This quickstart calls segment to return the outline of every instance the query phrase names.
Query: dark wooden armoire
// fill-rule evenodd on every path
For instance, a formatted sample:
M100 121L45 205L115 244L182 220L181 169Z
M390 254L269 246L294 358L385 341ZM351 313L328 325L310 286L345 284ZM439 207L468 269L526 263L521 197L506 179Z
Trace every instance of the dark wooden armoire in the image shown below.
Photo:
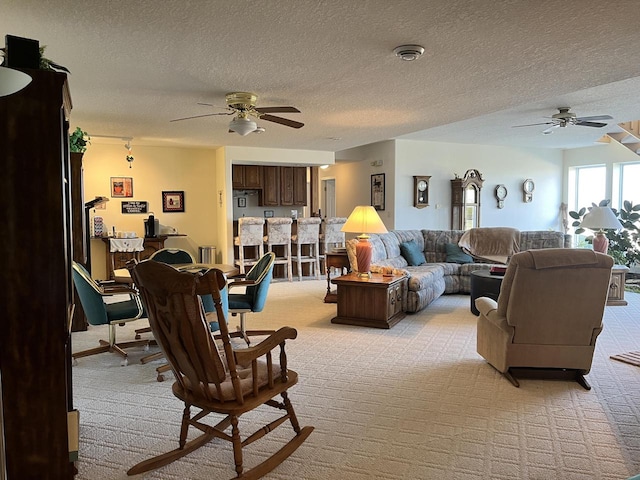
M8 480L22 480L73 479L75 467L70 458L68 437L77 425L68 421L68 412L73 411L71 368L71 346L70 325L73 307L72 260L71 172L68 147L68 121L71 103L65 74L47 71L24 69L34 80L18 93L0 98L0 155L1 159L0 196L2 205L0 211L2 266L2 285L0 296L0 386L2 394L1 416L5 439L3 452Z

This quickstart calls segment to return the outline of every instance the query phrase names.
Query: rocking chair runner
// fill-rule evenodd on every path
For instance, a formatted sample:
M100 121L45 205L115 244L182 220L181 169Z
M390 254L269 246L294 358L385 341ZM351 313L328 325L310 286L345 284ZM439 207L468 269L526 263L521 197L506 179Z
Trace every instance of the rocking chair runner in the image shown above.
M258 344L250 348L234 349L231 344L220 293L226 284L224 274L216 269L196 274L177 271L171 267L158 262L146 261L132 266L132 276L142 295L148 310L150 326L173 370L176 380L172 388L173 394L185 403L178 448L172 451L137 464L128 471L128 475L136 475L168 464L186 455L215 438L232 442L237 478L260 478L281 463L302 444L313 430L312 426L300 427L286 390L297 383L297 373L288 369L284 341L297 338L296 329L283 327ZM290 421L296 436L273 455L244 473L242 449L272 431L286 420ZM243 440L240 436L239 416L262 405L266 405L287 412ZM212 293L220 327L220 335L212 336L197 295ZM224 418L213 426L203 423L202 419L212 413L224 414ZM186 441L189 425L199 429L204 433L190 441ZM279 346L279 362L274 362L271 352ZM201 409L199 413L191 415L191 406ZM273 399L281 394L282 403ZM222 345L217 346L215 339L221 340ZM225 432L231 425L231 433Z

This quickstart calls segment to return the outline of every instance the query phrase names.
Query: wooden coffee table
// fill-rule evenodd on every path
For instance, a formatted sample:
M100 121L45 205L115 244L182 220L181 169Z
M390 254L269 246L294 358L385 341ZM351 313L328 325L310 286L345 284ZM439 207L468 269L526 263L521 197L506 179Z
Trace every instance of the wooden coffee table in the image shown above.
M337 285L337 316L331 319L331 323L354 325L389 329L405 317L405 313L402 308L402 301L406 294L407 282L407 276L372 274L371 278L359 277L356 272L334 278L331 282Z

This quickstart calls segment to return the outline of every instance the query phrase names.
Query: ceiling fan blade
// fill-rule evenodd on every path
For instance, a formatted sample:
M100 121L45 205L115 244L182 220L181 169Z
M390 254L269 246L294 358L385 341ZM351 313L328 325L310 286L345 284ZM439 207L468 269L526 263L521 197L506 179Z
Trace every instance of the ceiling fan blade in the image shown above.
M609 115L600 115L596 116L579 117L575 119L577 122L590 121L605 120L609 120L613 119L613 117Z
M289 106L281 106L279 107L256 107L255 110L260 113L301 113L297 108Z
M304 126L303 123L284 118L271 115L267 114L264 114L259 116L260 119L280 124L294 128L298 129Z
M549 124L553 124L556 122L544 122L540 123L536 123L532 124L520 125L512 126L512 128L526 127L533 126L545 125Z
M606 123L596 122L592 122L588 121L578 120L575 124L575 125L593 127L601 128L607 125Z
M560 127L560 124L556 124L542 131L541 133L545 135L551 134L553 133L555 129Z
M180 121L185 120L199 118L212 116L223 115L230 115L233 113L231 112L226 112L224 113L214 113L201 115L186 117L174 119L170 120L170 122Z

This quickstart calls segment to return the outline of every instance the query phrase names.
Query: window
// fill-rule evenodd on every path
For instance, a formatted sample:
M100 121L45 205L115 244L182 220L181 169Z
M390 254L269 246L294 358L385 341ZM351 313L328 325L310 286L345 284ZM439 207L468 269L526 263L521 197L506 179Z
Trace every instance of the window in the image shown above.
M623 201L627 200L631 201L635 204L640 203L640 198L638 185L640 185L640 162L635 163L630 163L620 164L620 175L619 179L620 187L620 193L618 205L621 206Z
M583 207L589 207L593 203L597 204L602 200L606 198L606 167L603 165L594 165L592 166L577 167L569 169L568 201L569 199L569 210L578 210Z

